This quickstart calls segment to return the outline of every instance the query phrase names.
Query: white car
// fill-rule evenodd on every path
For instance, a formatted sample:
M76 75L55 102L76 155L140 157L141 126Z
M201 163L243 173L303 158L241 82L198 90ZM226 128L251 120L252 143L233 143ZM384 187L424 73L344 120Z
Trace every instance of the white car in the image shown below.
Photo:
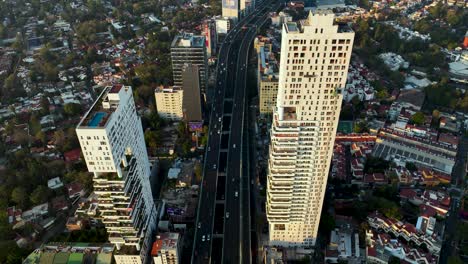
M233 148L236 148L236 144L233 144Z
M210 149L212 148L208 147L208 151L212 150Z
M201 222L198 223L198 228L201 228Z
M216 169L216 164L214 164L213 167L213 169Z
M235 197L238 197L238 192L236 190L235 194Z
M219 116L218 121L221 122L222 118L220 117Z
M218 134L220 134L220 130L218 130Z
M229 212L226 213L226 218L229 218Z
M205 235L203 235L202 238L202 242L205 242Z
M210 241L210 235L207 235L207 241Z

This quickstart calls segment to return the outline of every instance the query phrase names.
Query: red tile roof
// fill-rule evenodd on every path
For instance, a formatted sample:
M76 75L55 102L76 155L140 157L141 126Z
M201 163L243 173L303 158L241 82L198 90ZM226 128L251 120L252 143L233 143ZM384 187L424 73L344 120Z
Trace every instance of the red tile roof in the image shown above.
M80 148L75 148L77 149L74 149L64 153L65 161L68 162L74 162L80 160L81 150Z

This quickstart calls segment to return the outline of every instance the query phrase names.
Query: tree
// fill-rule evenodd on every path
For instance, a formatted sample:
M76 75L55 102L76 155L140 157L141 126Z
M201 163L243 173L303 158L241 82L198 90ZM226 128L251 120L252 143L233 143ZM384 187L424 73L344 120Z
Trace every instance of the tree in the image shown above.
M49 113L49 111L50 103L47 96L42 96L40 103L41 107L41 114L44 115L50 114Z
M462 264L464 263L459 256L449 256L447 263L450 264Z
M41 144L43 145L47 143L47 139L46 134L42 131L40 131L35 134L35 140L40 141Z
M417 166L414 163L410 162L406 162L405 166L409 171L413 172L418 170Z
M197 183L200 183L202 180L202 168L200 164L200 163L197 162L195 165L194 170L195 178Z
M371 156L366 159L366 160L364 168L364 173L382 173L389 168L389 162L381 158Z
M153 99L154 95L154 89L151 87L147 85L141 85L141 86L137 88L135 92L137 97L141 99L146 103L144 104L149 104L149 102Z
M410 121L414 124L419 125L423 125L425 121L425 115L421 112L416 112L413 116L412 114Z
M57 67L53 64L49 62L45 62L47 63L44 63L39 66L43 74L45 79L48 81L56 81L58 76L58 72Z
M60 147L58 148L63 148L63 147L65 143L66 137L65 139L65 134L63 130L58 130L54 132L53 136L53 140L56 146Z
M159 132L157 131L146 130L144 136L149 148L152 150L155 150L161 143L161 136Z
M357 122L356 124L355 122L354 128L354 132L357 133L365 133L369 132L369 130L368 126L366 122Z
M66 115L71 116L76 116L80 114L82 110L82 108L80 104L72 103L68 103L64 105L64 111Z
M17 187L13 189L11 196L11 200L17 204L19 208L25 209L27 204L28 198L26 189L22 187Z
M391 256L389 259L388 264L397 264L401 263L401 260L398 258L394 256Z
M30 200L33 205L41 204L47 201L50 193L48 187L41 185L40 185L31 193Z
M40 122L35 114L34 114L30 116L29 124L30 134L32 135L36 135L40 130L41 132L41 126Z
M21 129L15 129L14 131L13 138L15 142L22 146L26 146L29 142L30 137L28 133L25 131Z
M381 100L387 99L389 98L389 94L388 94L387 90L383 89L377 92L377 98Z

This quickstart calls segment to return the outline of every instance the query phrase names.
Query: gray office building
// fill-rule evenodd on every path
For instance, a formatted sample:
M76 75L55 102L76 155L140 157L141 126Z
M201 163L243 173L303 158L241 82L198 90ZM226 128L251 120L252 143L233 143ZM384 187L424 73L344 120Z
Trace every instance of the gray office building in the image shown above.
M207 75L208 77L207 68L207 57L205 41L205 37L192 34L193 33L183 33L176 36L173 41L171 45L171 54L173 73L174 85L179 86L183 86L182 79L182 71L185 64L187 63L198 66L199 70L200 89L202 93L206 93Z
M182 84L184 94L183 97L183 111L184 119L188 122L195 122L202 121L202 103L200 89L200 81L199 68L197 65L189 64L184 64L182 72Z

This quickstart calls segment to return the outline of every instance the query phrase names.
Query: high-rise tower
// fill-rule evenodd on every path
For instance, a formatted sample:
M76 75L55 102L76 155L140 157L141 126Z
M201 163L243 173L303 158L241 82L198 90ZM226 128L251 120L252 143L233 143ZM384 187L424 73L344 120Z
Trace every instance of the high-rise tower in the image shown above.
M200 89L202 93L206 93L206 87L208 79L207 64L207 55L205 43L205 37L192 34L193 33L182 33L175 37L171 45L171 54L174 84L176 86L183 86L182 72L186 63L198 66L200 78Z
M140 118L136 111L131 86L117 85L106 87L92 106L84 116L78 125L76 131L87 166L89 172L94 172L94 191L98 196L98 206L99 216L106 228L109 235L109 242L114 243L119 250L122 246L134 246L137 250L141 250L143 258L151 242L152 233L156 225L156 212L150 187L150 167Z
M348 67L350 61L354 36L354 32L346 25L334 24L334 15L330 10L309 13L308 18L297 23L290 22L283 24L277 105L273 114L267 186L267 217L269 222L270 244L275 246L294 247L309 247L315 244L331 159L342 99L342 90L346 83Z

